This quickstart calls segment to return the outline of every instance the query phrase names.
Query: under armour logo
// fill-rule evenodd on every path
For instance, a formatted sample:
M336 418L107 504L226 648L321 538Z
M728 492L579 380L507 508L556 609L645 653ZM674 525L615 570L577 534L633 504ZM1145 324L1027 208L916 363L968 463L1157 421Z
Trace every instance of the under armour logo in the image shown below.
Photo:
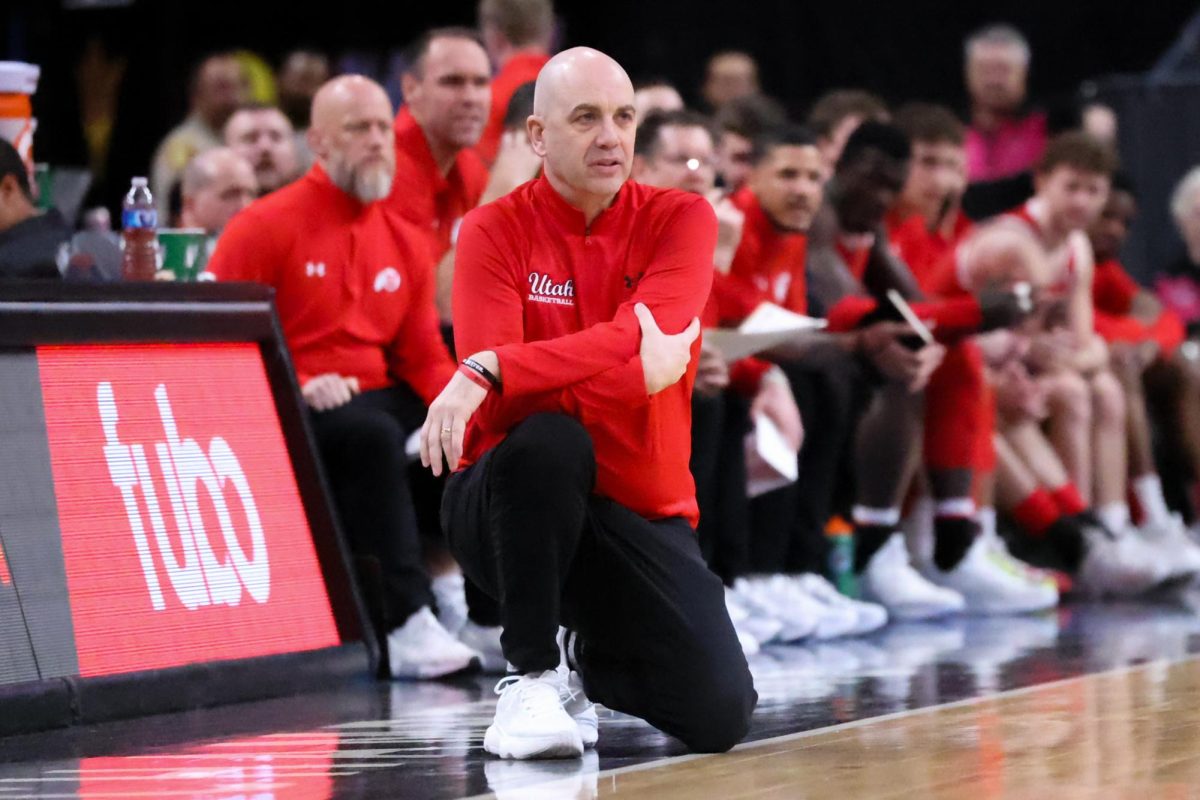
M395 268L389 266L381 270L374 279L374 290L377 292L395 292L400 288L401 282L401 276Z
M306 273L308 277L324 277L326 273L326 266L324 262L314 262L310 261L306 263Z
M633 290L644 276L644 270L635 276L631 276L627 275L623 276L626 289Z

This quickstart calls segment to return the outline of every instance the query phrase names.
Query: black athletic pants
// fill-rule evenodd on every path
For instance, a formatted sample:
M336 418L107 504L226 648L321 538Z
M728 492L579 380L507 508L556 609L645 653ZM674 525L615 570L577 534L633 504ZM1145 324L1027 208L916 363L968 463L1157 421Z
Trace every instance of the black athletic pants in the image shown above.
M429 579L423 564L418 521L410 481L422 478L410 475L405 449L407 437L421 426L427 409L419 397L406 384L362 393L343 406L326 412L310 412L310 419L336 510L352 553L377 558L382 569L384 623L389 629L403 624L412 613L433 602ZM420 496L436 501L437 486L421 485Z
M589 697L615 710L638 716L697 751L724 751L744 738L757 697L749 670L726 610L722 583L703 563L693 530L681 519L649 521L612 501L592 494L596 469L591 439L580 423L562 414L535 414L516 426L502 443L448 481L441 514L452 552L469 578L499 601L503 627L502 644L505 656L521 673L553 669L560 661L555 635L560 623L577 633L575 654Z
M750 525L750 502L746 493L747 479L744 440L751 427L749 415L750 402L731 389L712 396L693 394L692 451L690 466L696 486L700 517L697 533L702 554L709 566L727 585L749 570Z

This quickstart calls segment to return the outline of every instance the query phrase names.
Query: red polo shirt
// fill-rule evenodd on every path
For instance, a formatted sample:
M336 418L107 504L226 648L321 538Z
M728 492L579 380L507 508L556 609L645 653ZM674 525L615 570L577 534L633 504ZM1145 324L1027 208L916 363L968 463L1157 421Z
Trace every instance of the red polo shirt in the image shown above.
M440 337L433 301L433 270L420 230L386 213L381 202L364 205L334 185L319 164L314 166L303 178L251 204L233 218L221 236L207 268L221 280L259 282L275 288L275 302L300 383L325 372L357 377L362 390L381 388L403 380L429 404L445 386L456 369Z
M680 333L702 311L710 288L717 231L714 212L704 197L627 182L607 209L587 227L582 213L567 203L543 177L525 184L511 194L470 213L464 221L457 248L453 301L457 352L465 354L493 349L499 357L503 392L491 393L471 420L466 433L464 467L501 442L511 427L537 411L562 411L579 419L592 436L598 469L596 491L649 519L682 516L694 525L699 517L690 470L691 388L694 381L698 340L684 378L660 393L647 397L639 352L641 337L633 306L645 302L666 334Z
M528 82L535 81L541 69L550 58L549 54L538 52L518 53L510 58L493 79L491 86L491 105L489 117L480 140L475 149L484 162L490 166L495 160L504 126L504 121L511 98L517 89Z
M488 181L488 170L474 150L464 149L457 154L453 165L447 174L443 175L435 162L425 134L408 109L404 106L397 115L394 124L396 155L396 171L391 194L386 202L388 208L416 225L427 233L433 258L435 263L453 247L456 230L463 216L479 203Z
M762 302L770 302L800 314L807 313L805 268L808 238L802 233L784 230L774 224L749 188L743 188L731 195L731 202L745 214L742 235L728 275L716 279L713 291L715 314L719 322L740 323Z

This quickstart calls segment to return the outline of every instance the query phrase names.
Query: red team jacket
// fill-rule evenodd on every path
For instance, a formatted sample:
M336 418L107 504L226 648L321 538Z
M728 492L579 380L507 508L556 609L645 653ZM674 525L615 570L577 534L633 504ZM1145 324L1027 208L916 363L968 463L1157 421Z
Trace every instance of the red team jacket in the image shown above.
M691 399L699 341L683 380L651 397L647 396L639 351L641 334L633 308L638 301L647 304L664 333L679 333L702 312L711 287L717 227L714 213L704 197L626 182L609 208L590 224L542 177L467 215L459 234L453 300L456 348L463 356L490 349L499 356L503 392L490 394L467 426L463 467L503 440L510 427L538 411L560 411L576 417L592 436L598 468L596 491L649 519L682 516L695 526L699 515L690 471Z
M457 225L465 214L479 203L488 181L488 172L479 156L469 148L459 152L449 172L443 177L434 159L424 133L406 106L398 112L394 122L396 157L396 170L391 194L386 202L388 208L422 229L429 238L432 258L435 263L452 247Z
M320 165L315 165L304 177L256 202L235 216L223 233L208 267L220 280L260 282L275 288L278 311L300 384L327 372L356 377L364 392L405 381L429 404L454 374L454 365L440 336L433 298L433 267L421 230L385 212L382 201L365 205L333 184Z

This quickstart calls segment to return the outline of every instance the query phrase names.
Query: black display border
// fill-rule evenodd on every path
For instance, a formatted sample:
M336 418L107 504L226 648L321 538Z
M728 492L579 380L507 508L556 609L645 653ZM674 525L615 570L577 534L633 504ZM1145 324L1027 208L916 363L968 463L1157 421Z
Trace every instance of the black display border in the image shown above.
M350 554L330 506L328 486L319 463L290 358L275 309L272 289L252 284L178 284L168 283L81 285L34 282L0 283L0 347L18 349L57 344L145 344L251 342L259 347L342 645L317 650L90 678L74 677L0 686L0 734L36 730L290 694L326 686L328 681L367 677L379 667L379 648L354 577Z

